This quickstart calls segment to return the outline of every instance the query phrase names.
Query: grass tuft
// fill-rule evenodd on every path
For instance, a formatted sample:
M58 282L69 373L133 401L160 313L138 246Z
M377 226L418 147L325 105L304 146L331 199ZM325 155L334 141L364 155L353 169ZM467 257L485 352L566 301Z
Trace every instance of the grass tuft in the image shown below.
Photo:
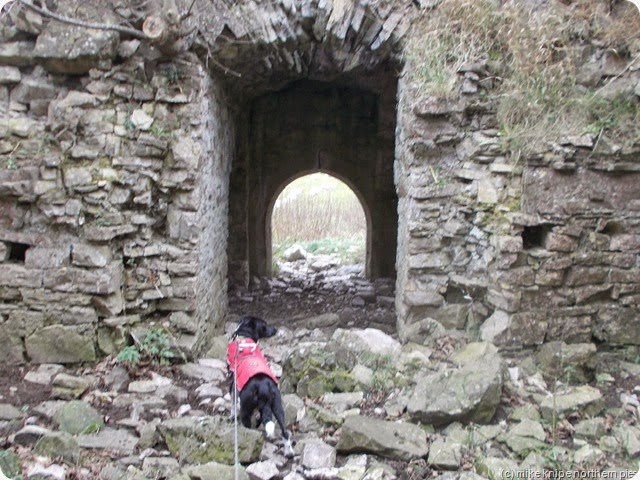
M602 85L594 86L578 81L581 66L590 60L594 44L605 48L609 54L620 59L620 75L633 62L640 64L640 14L630 2L603 2L599 0L583 0L572 2L553 0L543 3L513 0L504 1L492 0L445 0L436 8L425 12L415 24L406 51L409 79L418 97L429 96L452 98L459 95L462 66L474 64L484 65L488 73L501 133L505 147L516 156L541 150L546 142L556 140L564 135L605 134L623 143L634 143L640 138L640 125L638 121L638 99L630 92L618 95L613 100L603 93Z

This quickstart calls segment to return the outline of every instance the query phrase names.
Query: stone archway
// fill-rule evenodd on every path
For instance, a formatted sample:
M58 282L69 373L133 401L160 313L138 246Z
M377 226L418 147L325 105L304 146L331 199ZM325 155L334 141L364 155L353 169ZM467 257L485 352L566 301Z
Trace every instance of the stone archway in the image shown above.
M393 177L394 145L393 129L394 109L395 87L378 93L356 85L302 80L290 84L281 90L255 98L247 107L245 115L246 121L239 133L245 141L232 171L230 199L232 214L230 225L230 260L247 266L246 275L270 275L270 239L268 233L271 209L277 195L286 183L306 172L319 171L331 174L343 180L359 193L364 209L368 212L369 228L367 274L368 278L393 277L395 273L395 254L397 230L397 202ZM246 205L246 213L239 218L247 221L243 226L233 214L233 208L238 209L237 205ZM246 249L235 249L244 241Z
M330 171L322 170L311 170L302 172L295 176L288 179L280 185L272 197L267 209L265 227L266 260L267 275L271 276L273 273L272 269L273 265L273 239L272 235L273 227L273 217L274 209L278 199L286 188L297 180L310 175L318 173L324 173L329 175L343 183L348 187L358 200L365 220L365 227L366 231L365 240L365 247L364 270L365 276L370 277L371 263L372 215L364 198L350 180Z

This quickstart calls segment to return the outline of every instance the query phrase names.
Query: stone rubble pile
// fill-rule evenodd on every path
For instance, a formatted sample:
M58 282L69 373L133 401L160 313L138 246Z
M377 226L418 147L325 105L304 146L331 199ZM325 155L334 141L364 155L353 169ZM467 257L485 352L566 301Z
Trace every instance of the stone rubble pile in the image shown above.
M640 367L588 345L579 347L560 344L544 347L537 357L508 358L489 343L461 339L448 354L434 347L416 343L403 344L378 329L290 329L282 326L277 335L261 344L279 377L287 420L295 441L295 459L284 458L280 442L267 441L262 430L238 428L238 447L242 480L384 480L438 476L448 479L498 479L505 470L604 470L610 472L635 469L640 451L639 409ZM0 469L10 478L20 475L25 479L130 479L217 480L234 478L234 425L230 418L231 404L223 359L228 336L217 337L207 357L169 369L151 368L136 376L122 366L106 360L88 372L50 364L34 366L17 383L52 392L50 398L35 405L22 405L8 392L0 401Z
M390 333L395 329L395 280L391 278L379 278L372 280L366 279L363 264L345 264L336 254L311 254L298 245L294 245L288 249L277 263L277 270L272 277L254 277L249 288L236 287L230 297L230 309L233 314L253 313L268 319L291 317L294 308L307 314L295 313L296 318L308 320L308 316L315 315L311 322L312 328L316 327L323 328L337 325L341 320L344 325L358 326L363 325L373 325ZM327 310L335 312L327 315Z
M277 276L266 280L270 289L275 293L298 293L311 289L323 292L346 294L354 295L353 303L357 306L362 306L366 303L373 303L377 301L384 304L393 304L394 298L394 280L390 278L379 278L372 282L365 278L363 264L343 264L336 254L313 254L306 251L299 245L295 244L284 252L282 260L278 262Z

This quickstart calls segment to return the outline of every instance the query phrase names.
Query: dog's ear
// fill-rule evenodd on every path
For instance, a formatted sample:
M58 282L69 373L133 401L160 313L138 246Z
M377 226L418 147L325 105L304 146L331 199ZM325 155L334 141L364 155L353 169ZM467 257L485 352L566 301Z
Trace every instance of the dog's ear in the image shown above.
M268 325L265 321L261 319L257 319L256 326L256 332L259 338L266 338L274 336L277 332L276 328Z

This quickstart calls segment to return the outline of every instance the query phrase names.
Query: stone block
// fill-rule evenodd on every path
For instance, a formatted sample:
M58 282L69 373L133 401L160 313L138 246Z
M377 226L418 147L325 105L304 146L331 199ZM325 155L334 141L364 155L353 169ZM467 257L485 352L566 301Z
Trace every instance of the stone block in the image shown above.
M603 342L613 345L640 345L640 308L636 307L622 307L610 306L599 309L593 330L594 337Z
M115 293L120 290L123 280L123 267L120 262L114 261L103 268L90 270L74 267L66 267L55 269L46 270L44 273L44 286L55 291L88 293L102 295Z
M435 252L431 253L423 253L412 255L408 258L409 269L426 270L435 269L440 271L447 268L451 262L447 253L443 252Z
M559 270L549 271L545 270L541 270L536 272L535 283L536 285L552 287L557 287L562 285L564 276L564 271Z
M85 185L91 184L93 179L92 174L89 168L77 167L72 167L64 170L63 174L64 178L64 183L67 188L71 189Z
M85 227L84 232L84 236L87 240L99 242L104 242L112 240L117 237L127 235L135 232L139 229L135 225L125 224L124 225L106 226L98 226L94 225Z
M25 254L25 265L27 268L40 269L59 268L69 263L70 252L68 248L46 248L30 247Z
M519 310L522 299L522 294L518 291L515 292L503 289L489 288L487 295L487 301L496 308L509 312L515 312Z
M21 338L12 332L5 329L6 328L0 328L0 344L2 345L2 349L0 349L0 362L5 365L13 365L25 363L26 359L24 349ZM0 325L3 327L2 322Z
M85 108L88 107L95 107L99 103L97 99L93 94L81 91L72 90L68 92L66 96L60 100L56 102L57 106L62 110L66 110L70 108L79 107Z
M0 242L0 262L2 262L6 260L8 255L8 249L5 243L1 241Z
M416 116L420 118L427 118L445 116L454 113L461 113L464 109L463 103L457 100L452 100L435 96L431 96L416 103L413 107L413 111Z
M89 29L53 22L38 36L33 54L48 71L59 74L83 74L95 67L105 58L114 58L117 52L118 36L117 32L102 30Z
M110 247L104 246L95 246L84 244L73 244L72 250L71 252L72 264L77 266L99 268L105 267L111 260L112 256Z
M564 311L550 312L549 316L546 340L551 341L555 340L562 341L569 343L587 343L591 340L594 321L591 315L580 314L579 312L573 313L568 309Z
M173 295L178 298L195 298L197 291L197 279L194 277L182 277L173 280L172 283L173 291Z
M157 302L157 306L158 310L163 311L181 311L190 312L196 310L196 303L195 299L186 299L170 298L166 298Z
M40 196L56 190L59 186L57 181L54 180L50 181L37 181L34 185L34 194Z
M403 423L380 420L357 415L351 415L346 417L342 430L342 434L337 445L337 452L344 454L355 452L362 453L366 452L388 458L409 460L426 456L429 450L424 431L418 426L408 422Z
M167 266L168 272L172 275L180 276L185 275L195 275L198 271L198 264L195 262L186 263L178 262L169 262Z
M492 238L492 242L495 246L498 251L504 253L519 253L523 248L523 241L521 236L498 235Z
M18 67L33 65L34 61L34 55L33 55L35 43L32 41L18 41L16 42L8 42L0 44L0 64Z
M435 286L431 286L424 288L407 288L403 293L403 299L407 306L412 307L422 307L427 306L436 307L442 305L445 301L443 296L438 292Z
M545 236L543 244L544 248L550 251L569 252L573 251L577 248L578 244L578 239L565 235L558 234L554 233L550 233Z
M569 272L566 279L566 286L578 286L600 284L604 283L608 281L609 271L607 267L572 267Z
M200 228L197 221L197 217L196 213L183 211L176 208L170 207L167 216L167 229L170 238L178 240L185 240L189 241L194 240L200 235Z
M173 154L173 158L175 163L174 166L180 168L185 168L190 169L197 168L202 154L202 146L200 142L190 138L188 134L185 134L180 136L179 140L172 145L171 149Z
M528 312L511 314L497 309L480 327L480 333L482 341L489 341L500 347L530 346L542 344L544 342L548 324L546 312Z
M534 285L536 272L530 267L517 267L509 270L499 271L496 275L496 279L499 284L507 286L525 287Z
M41 270L26 267L25 265L8 263L10 264L3 264L0 270L0 286L18 287L41 288L43 283Z
M22 103L27 105L39 100L44 100L49 101L56 97L57 89L55 85L45 79L37 78L24 78L11 92L11 101Z
M175 312L170 314L169 319L170 323L177 331L186 333L193 334L197 333L197 329L198 325L193 317L184 312Z
M494 204L498 203L499 199L499 194L498 190L494 184L491 180L479 180L478 183L477 200L479 203L490 204Z
M121 291L118 291L110 295L93 296L91 302L96 311L97 314L102 317L111 317L119 315L125 309L124 300Z
M621 269L611 268L609 275L609 281L613 283L636 283L640 282L640 274L638 270L634 268L626 269Z
M15 67L9 66L0 66L0 85L14 84L20 82L22 76L19 69Z
M610 250L627 251L636 252L640 251L640 235L632 234L619 234L611 236L610 244L609 246Z
M592 381L597 364L597 350L595 345L591 343L566 344L565 342L556 341L546 343L540 348L536 355L536 359L539 366L543 373L555 379L559 379L567 382L571 384L583 384Z
M8 319L5 323L5 329L10 332L11 335L18 337L24 337L33 333L35 330L44 326L46 318L44 312L25 309L17 309L9 313Z
M93 340L94 334L89 331L73 326L52 325L37 330L25 339L26 352L33 363L77 363L94 361L96 358Z

